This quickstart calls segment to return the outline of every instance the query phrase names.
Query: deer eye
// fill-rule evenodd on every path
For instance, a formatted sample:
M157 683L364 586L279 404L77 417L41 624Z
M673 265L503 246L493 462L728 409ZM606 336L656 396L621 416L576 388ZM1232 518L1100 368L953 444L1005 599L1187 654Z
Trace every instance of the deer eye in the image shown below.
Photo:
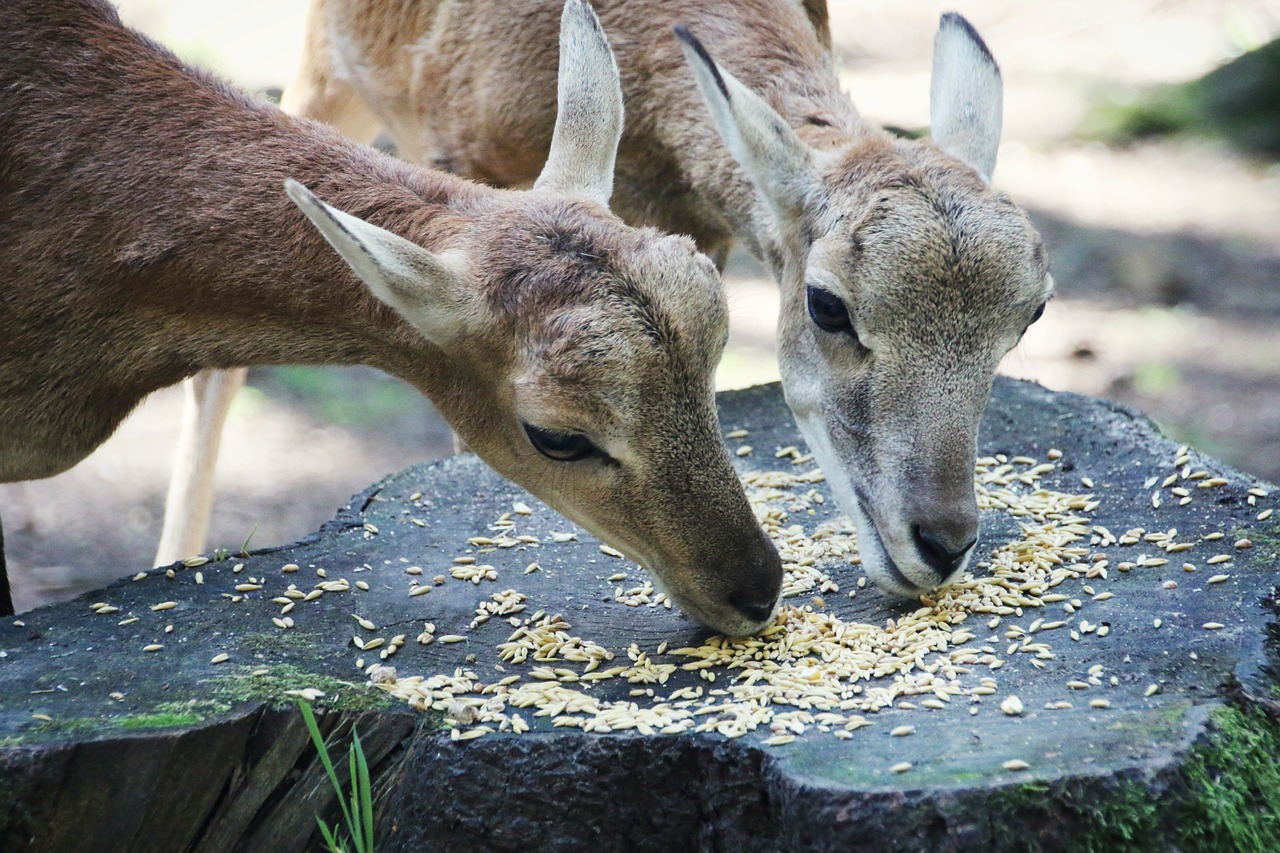
M847 333L857 340L846 306L841 299L831 292L810 284L807 288L807 304L810 317L818 327L825 331L833 333Z
M525 423L523 427L532 445L543 455L552 460L569 462L580 460L592 455L604 456L603 452L585 436L580 433L568 432L545 429Z
M1047 303L1048 301L1041 303L1034 313L1028 326L1035 323L1043 316Z

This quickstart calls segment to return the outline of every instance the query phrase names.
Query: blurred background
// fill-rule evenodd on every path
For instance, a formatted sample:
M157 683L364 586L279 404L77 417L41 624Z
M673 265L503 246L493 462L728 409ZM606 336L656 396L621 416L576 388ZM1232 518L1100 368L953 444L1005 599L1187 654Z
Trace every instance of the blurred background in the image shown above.
M994 183L1028 209L1047 240L1058 296L1001 368L1003 373L1129 404L1147 412L1170 435L1272 482L1280 481L1280 46L1280 0L914 0L830 0L834 40L845 86L866 117L909 133L927 128L930 51L939 13L958 9L979 29L1002 67L1006 87L1004 136ZM284 367L254 371L233 408L217 473L218 494L209 547L260 547L291 542L315 530L356 492L394 470L450 452L450 432L416 391L373 370ZM18 611L76 594L151 565L183 399L176 387L152 395L99 451L68 473L48 480L0 486L0 503ZM251 92L277 91L290 78L299 54L306 0L119 0L123 18L193 62L214 69ZM776 380L773 346L777 301L775 284L747 257L735 257L727 275L734 335L718 376L723 389Z

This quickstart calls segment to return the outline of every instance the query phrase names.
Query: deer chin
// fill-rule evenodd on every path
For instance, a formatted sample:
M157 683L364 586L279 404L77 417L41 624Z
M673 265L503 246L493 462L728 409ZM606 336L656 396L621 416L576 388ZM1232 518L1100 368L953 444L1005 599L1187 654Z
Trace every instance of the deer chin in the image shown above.
M825 423L817 416L796 416L797 425L819 464L841 508L855 523L858 536L858 546L863 568L879 588L904 598L914 598L948 584L966 570L972 554L972 550L953 573L942 580L916 556L905 524L901 525L903 537L896 537L891 534L892 529L874 515L872 504L854 484L848 466L836 451ZM906 544L898 545L899 538Z

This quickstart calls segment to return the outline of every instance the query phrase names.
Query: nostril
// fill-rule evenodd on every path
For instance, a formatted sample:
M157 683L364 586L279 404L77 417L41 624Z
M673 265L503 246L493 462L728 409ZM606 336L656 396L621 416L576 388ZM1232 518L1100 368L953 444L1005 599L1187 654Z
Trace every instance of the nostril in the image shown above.
M926 528L916 525L912 529L916 546L926 564L941 578L949 577L961 563L968 552L976 542L976 538L971 538L957 549L946 542L943 538Z
M742 596L735 596L730 598L729 603L742 614L755 623L762 623L768 620L773 613L776 603L776 598L771 598L767 601L754 601Z

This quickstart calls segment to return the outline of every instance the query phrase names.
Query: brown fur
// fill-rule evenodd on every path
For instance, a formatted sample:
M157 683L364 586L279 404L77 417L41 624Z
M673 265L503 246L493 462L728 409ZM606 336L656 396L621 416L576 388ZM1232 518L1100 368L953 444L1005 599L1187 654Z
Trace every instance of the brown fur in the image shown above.
M753 629L734 603L772 603L781 580L779 558L755 521L718 436L710 378L726 336L726 305L713 269L688 240L625 226L599 204L544 192L509 192L416 168L340 138L337 133L236 93L121 26L112 8L99 0L7 0L0 13L0 268L4 291L0 330L0 480L50 476L74 464L101 443L145 394L207 368L289 363L360 363L380 368L421 388L485 461L652 568L694 615L727 632ZM291 176L332 205L435 251L466 257L468 278L453 340L435 345L371 295L281 190ZM613 464L551 462L531 447L521 423L584 432L613 457Z
M310 12L307 55L297 80L291 86L302 114L334 119L344 129L358 123L333 114L330 103L343 91L359 97L394 136L402 156L501 186L523 186L536 177L549 146L556 109L554 35L559 4L554 0L501 4L482 2L349 2L316 0ZM674 23L685 22L718 51L731 71L768 83L763 93L776 107L852 130L855 116L851 103L839 91L831 61L801 3L791 0L691 0L655 10L612 1L594 4L617 55L628 110L611 207L627 221L694 236L708 253L726 248L735 235L754 244L752 189L718 140L671 31ZM494 45L501 45L501 63L495 61ZM360 57L358 69L342 57Z
M691 235L705 251L720 259L736 239L769 265L783 288L778 355L789 403L847 511L859 521L865 564L886 587L911 595L958 573L924 567L919 532L925 528L949 555L971 552L978 519L971 478L977 426L998 360L1016 341L1051 289L1040 241L1021 210L985 185L999 135L999 74L991 55L967 22L955 15L943 16L940 104L951 133L934 142L900 140L861 119L837 84L822 0L599 0L595 6L616 51L628 111L611 207L628 221ZM555 57L546 47L555 24L556 0L499 3L492 0L313 0L308 51L293 88L301 112L322 118L338 92L360 101L389 130L404 156L502 186L522 186L535 176L549 143L555 112ZM722 68L763 101L756 139L792 152L758 167L787 169L780 186L792 199L772 198L731 155L706 110L724 81L699 88L684 53L671 28L683 23ZM815 281L846 304L862 343L816 329L807 312L806 288ZM974 109L947 99L975 94ZM349 113L334 116L344 128L356 123ZM776 114L783 126L769 126L765 112Z

